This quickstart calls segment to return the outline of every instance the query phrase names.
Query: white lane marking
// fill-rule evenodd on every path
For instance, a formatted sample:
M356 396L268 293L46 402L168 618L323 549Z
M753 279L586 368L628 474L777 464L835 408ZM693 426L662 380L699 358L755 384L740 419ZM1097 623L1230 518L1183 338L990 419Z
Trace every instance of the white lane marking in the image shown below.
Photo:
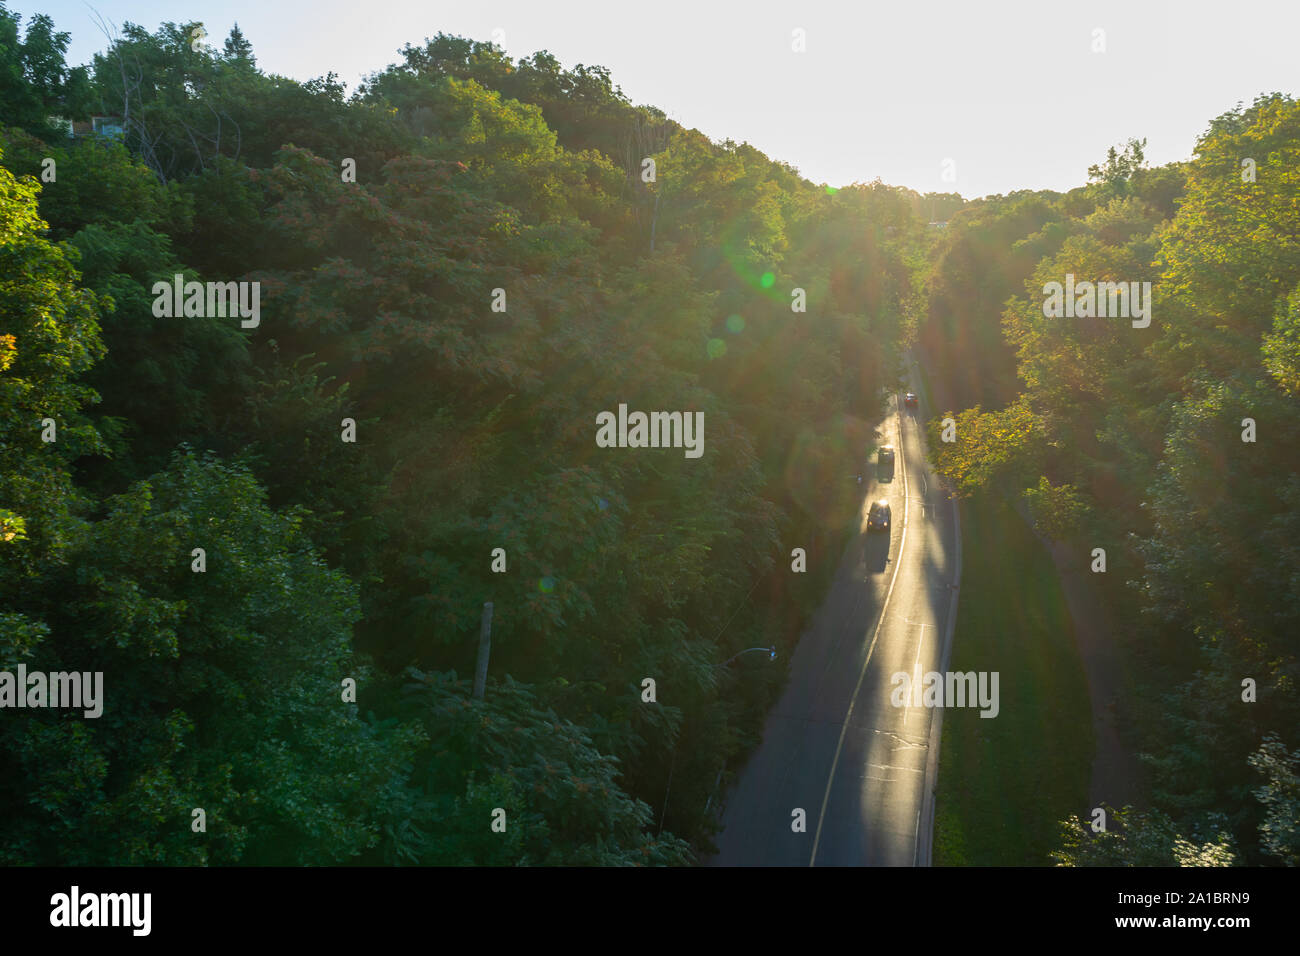
M869 767L903 772L918 773L924 773L924 768L918 768L898 766L882 764L868 764Z
M927 626L934 626L909 620L905 623L921 627L921 634L918 642L912 675L912 687L919 698L921 693L920 689L922 684L919 662L924 642L924 631ZM906 729L913 694L909 693L905 701L904 718L904 730Z
M900 440L898 454L902 468L904 488L904 511L903 530L894 570L868 652L848 707L839 737L821 806L809 866L814 866L824 821L824 817L844 740L855 704L879 636L902 563L908 525L907 473L903 448ZM895 399L895 414L897 414L897 393Z

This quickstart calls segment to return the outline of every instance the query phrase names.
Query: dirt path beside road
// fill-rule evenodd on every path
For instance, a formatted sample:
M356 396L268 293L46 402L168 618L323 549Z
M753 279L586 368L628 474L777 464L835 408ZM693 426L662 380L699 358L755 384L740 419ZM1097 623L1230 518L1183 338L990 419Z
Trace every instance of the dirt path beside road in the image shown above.
M1120 696L1126 687L1115 622L1093 584L1089 552L1081 552L1079 547L1053 542L1037 534L1054 562L1074 627L1076 641L1088 680L1096 748L1088 796L1093 807L1105 803L1117 808L1130 804L1140 804L1144 795L1144 770L1136 756L1120 738L1118 725ZM1022 500L1015 508L1026 523L1032 525L1027 508Z

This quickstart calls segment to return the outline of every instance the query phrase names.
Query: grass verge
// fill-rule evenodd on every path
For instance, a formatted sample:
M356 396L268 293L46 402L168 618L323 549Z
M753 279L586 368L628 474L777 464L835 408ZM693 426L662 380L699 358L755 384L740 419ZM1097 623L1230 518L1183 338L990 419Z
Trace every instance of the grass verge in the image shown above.
M1086 804L1094 746L1088 690L1069 615L1051 557L1003 497L984 494L962 504L963 574L950 668L954 671L997 671L1000 676L1000 710L996 718L981 718L978 708L953 709L944 714L937 797L933 865L1049 866L1048 852L1057 846L1060 821Z

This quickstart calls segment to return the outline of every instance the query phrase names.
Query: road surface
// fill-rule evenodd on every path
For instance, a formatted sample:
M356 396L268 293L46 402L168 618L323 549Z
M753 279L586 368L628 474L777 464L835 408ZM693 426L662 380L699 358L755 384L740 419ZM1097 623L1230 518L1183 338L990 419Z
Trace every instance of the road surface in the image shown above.
M926 463L923 421L928 409L906 410L898 393L880 430L882 444L893 443L897 453L892 475L864 457L864 497L859 514L859 530L844 553L827 598L794 652L789 683L766 723L763 738L727 799L712 866L796 866L929 865L940 709L891 704L891 675L905 671L918 682L925 673L946 668L945 645L950 644L960 566L959 526L955 507ZM888 499L893 515L891 531L866 533L866 515L871 500ZM805 832L794 830L795 810L804 810ZM913 368L908 388L920 394Z

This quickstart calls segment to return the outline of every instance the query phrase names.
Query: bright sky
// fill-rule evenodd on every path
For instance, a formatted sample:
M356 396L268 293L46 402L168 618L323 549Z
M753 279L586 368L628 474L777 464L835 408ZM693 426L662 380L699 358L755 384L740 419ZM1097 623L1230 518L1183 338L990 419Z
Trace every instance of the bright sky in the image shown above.
M634 103L656 105L677 121L719 140L747 141L812 180L836 186L875 179L924 191L956 191L970 197L1025 188L1067 189L1086 181L1086 168L1130 137L1146 137L1152 165L1189 157L1211 118L1264 92L1297 93L1295 40L1300 34L1300 4L1294 0L1256 0L1230 4L1193 0L852 0L848 2L676 0L612 3L607 0L473 0L451 3L387 0L190 0L184 4L144 0L8 0L8 8L23 15L50 13L58 29L72 33L69 62L80 65L106 45L89 8L120 25L128 20L154 30L162 21L200 21L218 45L237 20L264 70L306 80L334 70L351 90L364 75L397 60L397 49L441 32L497 42L515 59L546 48L565 66L603 64ZM795 29L804 30L806 51L793 51ZM1104 52L1093 52L1096 30L1104 31Z

